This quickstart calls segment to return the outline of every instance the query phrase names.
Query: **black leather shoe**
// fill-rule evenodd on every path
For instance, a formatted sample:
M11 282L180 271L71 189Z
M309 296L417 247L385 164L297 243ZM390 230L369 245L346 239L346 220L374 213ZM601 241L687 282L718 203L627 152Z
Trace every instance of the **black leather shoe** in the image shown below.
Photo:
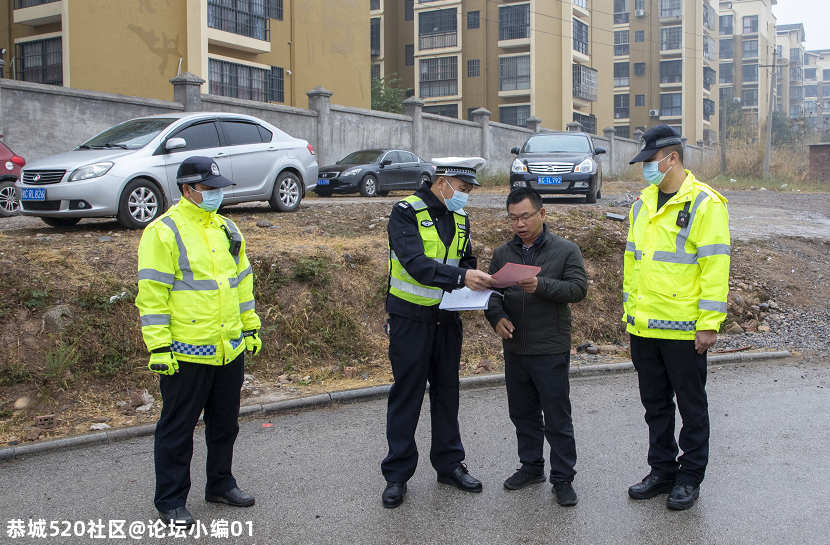
M236 507L249 507L255 505L255 498L251 495L246 493L238 488L234 488L219 495L212 495L206 494L205 501L215 503L220 503Z
M637 500L649 499L661 494L671 491L674 484L674 479L661 478L650 474L639 483L632 486L628 489L628 493L631 498Z
M695 486L691 484L683 482L677 482L672 489L667 499L666 504L669 509L674 510L686 510L693 506L696 500L699 496L699 486Z
M519 469L510 477L504 482L504 488L508 490L519 490L531 484L544 482L546 479L544 474L535 475L521 469Z
M404 501L407 489L407 483L388 482L382 496L383 506L388 509L392 509L401 505Z
M560 481L553 484L553 491L556 497L558 504L562 506L575 506L578 502L577 495L571 483L566 481Z
M483 487L481 482L470 475L465 465L463 463L451 473L446 475L438 475L437 480L439 483L452 485L463 491L477 493L482 491Z
M191 515L186 508L182 506L166 512L159 511L159 519L168 527L173 520L174 526L187 529L193 526L195 522Z

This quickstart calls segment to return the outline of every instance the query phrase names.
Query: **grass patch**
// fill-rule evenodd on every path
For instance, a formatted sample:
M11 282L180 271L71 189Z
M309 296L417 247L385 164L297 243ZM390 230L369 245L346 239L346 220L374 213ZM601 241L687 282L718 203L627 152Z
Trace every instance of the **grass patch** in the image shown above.
M0 386L14 386L12 385L33 381L37 376L28 367L21 363L16 362L12 362L0 367Z

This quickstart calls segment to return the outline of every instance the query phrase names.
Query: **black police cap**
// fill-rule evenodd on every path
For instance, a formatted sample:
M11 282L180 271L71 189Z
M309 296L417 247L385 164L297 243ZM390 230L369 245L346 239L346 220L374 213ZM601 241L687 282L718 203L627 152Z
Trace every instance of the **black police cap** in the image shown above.
M680 134L673 128L665 124L661 124L651 128L643 134L642 139L641 150L629 164L633 164L645 161L649 159L657 153L661 148L682 143Z
M216 189L236 185L230 180L221 175L218 165L211 158L200 156L191 156L183 161L178 170L176 183L179 185L200 183L204 185Z

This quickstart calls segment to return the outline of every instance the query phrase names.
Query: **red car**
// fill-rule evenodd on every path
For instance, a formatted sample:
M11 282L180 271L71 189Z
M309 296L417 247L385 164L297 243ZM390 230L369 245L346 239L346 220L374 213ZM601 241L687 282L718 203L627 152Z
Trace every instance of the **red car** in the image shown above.
M16 154L0 141L0 217L5 217L15 215L19 206L19 202L15 196L15 183L19 178L22 167L27 164L24 158Z

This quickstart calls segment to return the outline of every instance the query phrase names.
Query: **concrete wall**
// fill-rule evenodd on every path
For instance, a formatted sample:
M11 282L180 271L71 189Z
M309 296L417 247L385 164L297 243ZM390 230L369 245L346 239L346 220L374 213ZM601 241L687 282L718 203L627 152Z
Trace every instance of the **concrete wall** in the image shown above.
M326 129L331 143L327 149L321 149L318 159L320 166L333 163L350 153L362 149L389 147L397 147L405 149L413 149L411 134L411 117L383 112L331 105L330 126Z

